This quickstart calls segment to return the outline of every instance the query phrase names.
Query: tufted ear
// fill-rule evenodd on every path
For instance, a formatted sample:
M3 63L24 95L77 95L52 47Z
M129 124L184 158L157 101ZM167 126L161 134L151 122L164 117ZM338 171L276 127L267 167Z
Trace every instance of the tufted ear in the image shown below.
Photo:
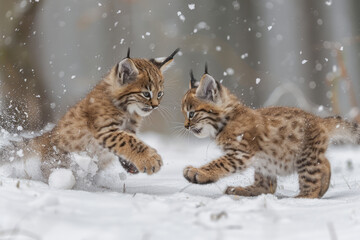
M157 58L153 59L155 58L150 59L151 62L159 68L161 72L164 72L170 67L173 60L173 58L180 50L180 48L177 48L171 55L167 57Z
M137 76L139 73L139 72L132 60L130 58L126 58L119 62L116 69L117 78L118 76L119 80L119 83L122 85L127 84L136 80Z
M200 83L198 87L197 86L196 95L197 97L202 99L215 102L220 91L220 86L213 77L208 74L204 74L200 81Z
M189 87L190 89L197 88L199 85L199 81L197 81L194 77L192 69L190 72L190 80Z

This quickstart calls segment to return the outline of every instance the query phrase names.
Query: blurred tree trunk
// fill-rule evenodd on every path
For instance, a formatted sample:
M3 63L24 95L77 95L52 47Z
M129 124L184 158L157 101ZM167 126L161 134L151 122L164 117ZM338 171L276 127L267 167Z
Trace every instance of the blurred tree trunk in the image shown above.
M36 33L34 29L34 22L37 12L41 10L41 2L30 2L30 3L8 0L10 1L2 1L2 6L1 15L3 19L0 23L1 32L0 49L1 99L0 126L8 131L29 130L38 130L42 128L49 118L48 104L45 106L46 101L40 71L37 67L36 63L39 56L38 51L31 51L31 39Z

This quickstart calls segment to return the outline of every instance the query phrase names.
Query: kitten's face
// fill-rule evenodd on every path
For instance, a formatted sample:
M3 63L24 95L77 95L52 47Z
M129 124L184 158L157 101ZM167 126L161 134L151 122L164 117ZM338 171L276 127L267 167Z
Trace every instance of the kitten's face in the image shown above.
M219 124L221 121L221 116L220 118L222 101L221 96L221 87L210 75L206 74L202 77L199 86L195 87L193 86L184 96L182 102L182 111L184 115L185 119L184 127L194 133L194 135L200 138L211 137L215 137L219 129Z
M133 59L129 57L124 59L111 70L108 80L112 87L113 102L115 106L128 112L131 114L137 114L144 117L149 115L154 110L158 108L164 94L164 78L161 72L165 71L171 62L174 56L179 50L177 49L176 51L163 61L157 61L153 59L148 60L146 59Z
M185 128L189 129L194 135L200 138L203 138L215 135L216 129L217 113L213 111L215 106L211 104L202 101L196 97L195 89L190 89L185 95L182 102L182 111L185 118L185 122L184 124Z
M152 63L145 59L132 59L138 71L138 74L136 80L125 87L128 95L124 97L126 98L124 106L130 114L136 113L141 116L148 116L153 110L157 109L161 101L164 94L164 79L162 74L160 70Z

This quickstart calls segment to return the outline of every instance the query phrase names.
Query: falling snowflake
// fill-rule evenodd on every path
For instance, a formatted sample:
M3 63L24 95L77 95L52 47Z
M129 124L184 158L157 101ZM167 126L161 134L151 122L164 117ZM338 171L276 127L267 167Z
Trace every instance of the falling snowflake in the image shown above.
M177 14L182 22L184 22L186 18L185 17L181 12L182 11L178 11Z
M203 30L209 30L210 28L209 24L208 26L206 22L202 21L200 22L196 25L195 26L194 30L192 31L195 33L199 30L205 29Z
M16 152L17 156L22 157L24 156L23 150L21 149Z
M195 4L193 2L192 4L188 4L188 6L190 10L194 10L195 8Z
M234 10L239 10L240 9L240 5L238 1L235 1L232 3Z
M56 103L52 102L51 104L50 102L50 107L51 109L55 109L56 105Z
M226 72L228 75L233 75L234 73L234 69L232 68L228 68L227 67Z

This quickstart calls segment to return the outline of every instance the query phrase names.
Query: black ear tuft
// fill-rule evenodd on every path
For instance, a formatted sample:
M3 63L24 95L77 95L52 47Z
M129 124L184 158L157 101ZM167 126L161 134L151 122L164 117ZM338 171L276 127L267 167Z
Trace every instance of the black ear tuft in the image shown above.
M190 71L190 89L197 88L199 85L199 83L194 77L192 69Z
M161 62L159 66L160 70L173 60L174 56L180 51L180 48L177 48L174 52L163 61Z
M130 58L130 48L129 46L127 53L127 58Z
M170 59L168 60L172 59L173 59L173 58L180 50L180 48L177 48L167 59ZM166 62L166 59L165 60L164 62Z
M180 48L177 48L175 51L162 62L160 68L168 62L172 60L173 60L173 58L180 50Z
M205 70L204 74L208 74L208 65L206 61L205 63Z
M167 70L169 68L170 64L172 61L174 57L180 50L180 48L177 48L171 55L165 58L158 58L154 59L154 58L149 59L150 63L151 62L163 72Z

